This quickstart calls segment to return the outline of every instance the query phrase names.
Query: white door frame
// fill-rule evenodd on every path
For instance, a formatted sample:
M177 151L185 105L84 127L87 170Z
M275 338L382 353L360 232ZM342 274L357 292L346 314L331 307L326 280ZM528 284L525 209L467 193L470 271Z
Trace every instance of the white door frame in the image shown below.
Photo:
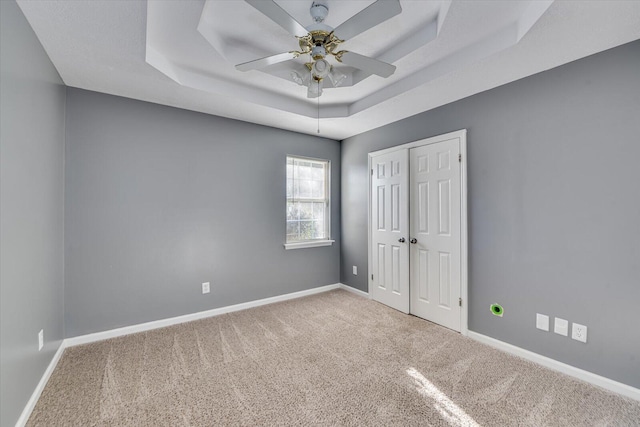
M465 337L468 333L468 309L469 305L468 298L468 224L467 201L467 168L466 129L411 142L381 150L368 153L368 170L372 171L372 157L394 151L404 149L408 149L454 139L459 139L461 158L460 170L461 178L461 274L461 294L462 302L460 332ZM371 270L373 264L371 246L372 238L371 217L372 219L371 204L371 193L372 177L371 172L368 172L368 233L367 237L368 249L368 290L370 296L372 292L373 281L370 279L373 273Z

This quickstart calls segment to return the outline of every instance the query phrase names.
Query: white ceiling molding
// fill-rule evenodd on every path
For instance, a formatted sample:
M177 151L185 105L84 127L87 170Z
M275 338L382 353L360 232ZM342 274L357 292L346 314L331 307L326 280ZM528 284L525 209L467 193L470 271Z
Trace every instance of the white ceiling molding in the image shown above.
M236 64L297 48L297 40L244 1L168 0L86 1L64 0L17 0L65 83L70 86L158 103L305 133L316 134L318 109L316 100L306 99L306 89L289 80L291 67L303 66L304 59L287 61L260 71L239 72L234 68ZM402 13L344 43L344 48L397 66L396 73L386 79L366 74L338 64L349 75L345 87L327 88L320 98L320 135L334 139L342 139L619 45L640 38L640 1L551 1L450 0L437 1L401 0ZM325 22L334 28L370 4L374 0L329 0L330 12ZM275 0L279 5L305 27L313 22L308 12L312 0Z

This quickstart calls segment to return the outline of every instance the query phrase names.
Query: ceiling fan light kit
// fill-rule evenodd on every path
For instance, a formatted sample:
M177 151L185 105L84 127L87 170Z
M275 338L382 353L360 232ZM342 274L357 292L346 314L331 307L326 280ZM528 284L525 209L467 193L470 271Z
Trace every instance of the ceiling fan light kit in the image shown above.
M304 75L293 69L290 74L292 81L308 88L307 98L318 98L322 93L324 83L327 78L333 87L338 87L346 80L347 76L335 68L327 59L332 56L339 63L385 78L391 76L395 71L395 66L375 59L344 50L338 50L339 44L399 14L402 10L398 0L378 0L334 29L323 23L329 12L329 4L327 0L316 0L311 4L310 13L314 23L305 28L276 3L272 0L244 0L297 38L300 50L287 52L236 65L236 70L245 71L263 68L267 66L297 58L302 55L309 55L311 60L305 64L309 71Z
M328 77L334 87L338 87L342 85L343 82L347 79L347 75L332 67Z

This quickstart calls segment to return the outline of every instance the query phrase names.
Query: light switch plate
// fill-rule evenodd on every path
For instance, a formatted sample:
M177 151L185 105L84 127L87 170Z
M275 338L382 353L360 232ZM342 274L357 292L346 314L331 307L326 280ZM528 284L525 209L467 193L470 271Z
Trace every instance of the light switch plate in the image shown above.
M543 314L537 313L536 316L536 327L541 330L545 331L549 331L549 316Z
M554 323L554 332L559 335L568 336L568 321L564 319L558 318L556 316Z

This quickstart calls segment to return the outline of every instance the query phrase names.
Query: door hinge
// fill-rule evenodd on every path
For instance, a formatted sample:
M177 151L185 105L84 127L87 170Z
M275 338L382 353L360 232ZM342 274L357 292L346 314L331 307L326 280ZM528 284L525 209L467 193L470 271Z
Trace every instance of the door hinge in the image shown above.
M374 173L374 169L371 169L371 175L375 174Z
M371 278L372 282L374 280L374 276L372 273Z
M462 155L460 152L459 157L459 161L460 163L462 159Z
M459 305L461 308L462 304L462 298L459 298Z

